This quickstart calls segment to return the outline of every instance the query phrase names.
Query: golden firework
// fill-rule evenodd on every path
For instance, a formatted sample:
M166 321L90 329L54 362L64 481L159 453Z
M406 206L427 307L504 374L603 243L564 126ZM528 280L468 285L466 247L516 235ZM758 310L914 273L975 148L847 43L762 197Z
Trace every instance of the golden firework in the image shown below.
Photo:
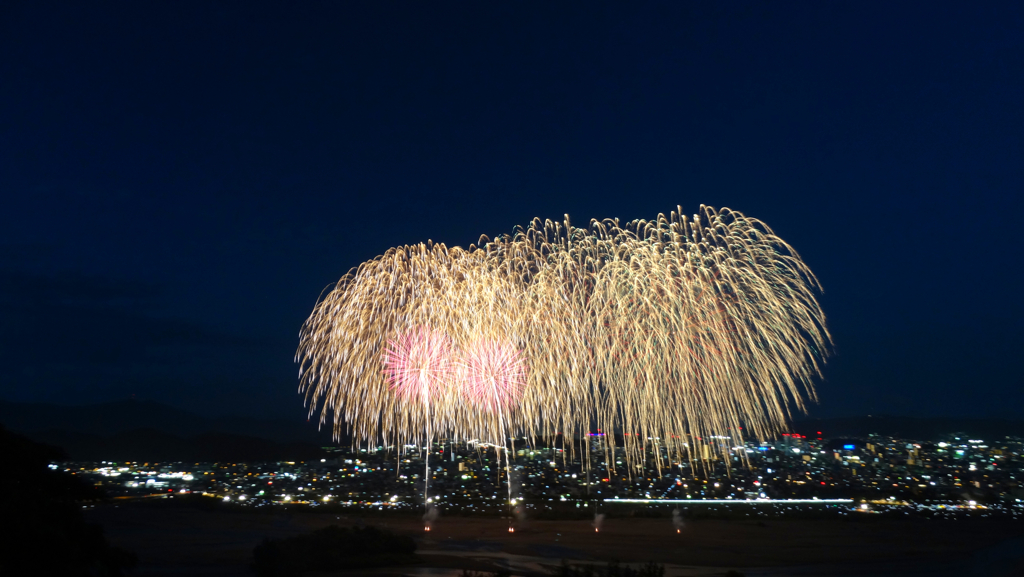
M549 437L557 433L576 439L597 428L621 433L628 464L640 463L653 445L659 455L704 459L720 456L748 436L762 439L781 430L794 408L802 411L832 341L815 294L821 286L797 253L762 222L735 211L702 206L696 215L684 216L681 209L650 221L592 221L588 228L538 219L511 234L462 248L430 243L393 248L347 273L318 304L302 328L297 356L301 389L324 424L331 415L336 436L347 429L357 442L420 443L429 436L485 440L503 447L510 436ZM428 404L394 391L385 368L390 344L427 331L445 337L450 357L434 364L450 369L430 376L442 383ZM493 374L515 374L506 392L467 379L467 360L478 354L482 343L517 365L492 369ZM479 389L506 400L500 403L476 402ZM606 435L607 448L614 447L616 435Z

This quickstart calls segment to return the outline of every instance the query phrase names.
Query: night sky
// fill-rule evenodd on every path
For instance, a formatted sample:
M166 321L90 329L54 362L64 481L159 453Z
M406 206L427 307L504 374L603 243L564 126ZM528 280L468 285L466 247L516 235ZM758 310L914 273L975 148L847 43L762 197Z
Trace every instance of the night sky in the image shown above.
M463 246L541 218L652 218L679 205L691 215L702 204L728 207L762 219L799 251L826 287L822 300L836 344L811 415L978 416L1024 418L1021 223L1024 174L1024 4L1019 2L638 3L358 3L158 2L54 4L15 0L0 7L0 400L77 404L131 398L160 401L204 414L304 417L293 360L299 328L323 289L351 268L393 246L430 239Z

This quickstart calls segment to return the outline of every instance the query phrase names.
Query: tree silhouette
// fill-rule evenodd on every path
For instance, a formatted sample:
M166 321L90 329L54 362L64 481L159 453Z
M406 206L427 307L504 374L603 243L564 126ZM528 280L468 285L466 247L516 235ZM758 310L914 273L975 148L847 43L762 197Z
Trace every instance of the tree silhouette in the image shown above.
M51 575L117 577L137 563L134 555L110 545L106 540L99 525L87 523L81 513L81 502L103 498L102 492L66 473L48 468L51 462L67 459L61 449L37 443L0 427L0 448L5 472L0 477L0 517L6 537L0 540L0 575Z

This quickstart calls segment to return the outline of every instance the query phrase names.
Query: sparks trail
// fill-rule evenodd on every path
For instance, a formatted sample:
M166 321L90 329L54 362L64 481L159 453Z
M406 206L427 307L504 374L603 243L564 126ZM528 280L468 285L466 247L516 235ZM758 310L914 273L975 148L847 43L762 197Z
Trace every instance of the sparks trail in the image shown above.
M587 228L536 219L524 228L460 249L430 242L394 248L350 271L321 299L302 328L296 360L300 363L300 387L324 424L329 418L337 436L347 429L357 442L429 445L433 438L478 439L503 447L515 436L581 438L594 429L636 432L623 437L627 466L643 460L646 439L657 437L677 459L715 459L743 441L740 430L760 439L780 430L794 409L803 410L806 398L815 399L812 380L819 376L831 341L816 294L821 287L798 253L762 222L735 211L702 206L696 215L684 216L681 209L650 221L593 220ZM732 433L730 444L707 440ZM615 446L616 435L605 435L604 443Z

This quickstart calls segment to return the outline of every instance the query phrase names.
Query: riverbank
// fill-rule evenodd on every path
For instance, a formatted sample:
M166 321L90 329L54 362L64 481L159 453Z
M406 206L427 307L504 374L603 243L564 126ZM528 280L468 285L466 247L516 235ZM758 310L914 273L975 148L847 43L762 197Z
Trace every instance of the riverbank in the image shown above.
M242 510L201 510L193 507L155 506L148 504L105 504L85 511L88 520L102 524L111 542L136 552L141 563L135 574L141 577L163 575L252 575L248 568L253 547L264 539L292 536L332 524L347 525L372 524L415 536L422 564L395 571L382 570L375 572L442 576L465 569L490 572L505 567L518 574L538 574L566 559L576 562L604 563L615 560L625 563L655 562L666 565L666 577L721 575L728 569L738 569L750 577L911 574L944 575L947 569L969 567L977 555L1008 539L1024 537L1024 523L1006 520L976 519L954 521L911 519L906 520L878 519L865 515L846 520L684 520L678 530L666 519L604 519L598 532L592 521L525 521L509 534L507 521L499 519L440 517L426 533L419 517L378 519L288 511L255 513Z

